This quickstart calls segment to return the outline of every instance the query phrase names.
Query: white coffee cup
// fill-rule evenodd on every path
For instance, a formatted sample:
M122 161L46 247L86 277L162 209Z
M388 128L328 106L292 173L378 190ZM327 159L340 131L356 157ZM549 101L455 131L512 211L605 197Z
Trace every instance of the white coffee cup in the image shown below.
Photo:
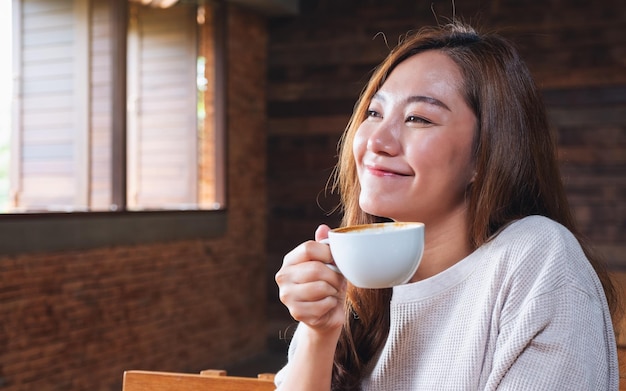
M407 283L414 275L420 263L423 254L424 244L424 224L415 222L391 222L359 225L333 229L329 231L328 238L321 242L328 243L336 266L329 264L328 266L344 275L347 280L355 286L362 288L378 289L391 287Z

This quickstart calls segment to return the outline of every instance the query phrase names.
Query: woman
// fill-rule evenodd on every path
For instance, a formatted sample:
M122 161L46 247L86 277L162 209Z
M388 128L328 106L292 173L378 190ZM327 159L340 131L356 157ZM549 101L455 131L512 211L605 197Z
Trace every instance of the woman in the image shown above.
M539 94L527 68L509 42L495 35L480 35L467 26L453 24L445 27L424 29L401 43L376 70L360 99L343 137L334 184L341 194L344 226L386 220L425 222L425 249L422 263L410 283L390 289L370 290L353 287L324 264L333 262L328 246L314 241L305 242L287 254L276 277L281 299L299 324L290 347L288 364L276 375L279 390L618 390L616 347L611 320L618 303L606 271L580 239L571 216L558 169L554 143ZM328 226L320 226L314 234L317 242L327 237Z

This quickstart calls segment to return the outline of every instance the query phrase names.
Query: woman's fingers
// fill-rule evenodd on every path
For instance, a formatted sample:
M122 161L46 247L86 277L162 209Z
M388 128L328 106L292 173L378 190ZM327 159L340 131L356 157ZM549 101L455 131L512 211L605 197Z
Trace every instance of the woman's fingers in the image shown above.
M291 315L295 320L304 322L312 326L319 324L319 320L323 319L328 316L328 314L334 311L340 303L339 297L334 296L327 296L319 301L305 302L298 302L293 305L287 307L289 310Z
M283 264L280 270L275 274L275 279L279 287L284 284L289 283L304 283L319 280L324 280L333 285L336 289L340 289L344 277L323 264L334 263L328 245L319 243L314 241L307 241L298 246L290 252L284 257Z
M313 302L318 301L330 296L339 296L339 290L327 282L322 280L318 280L305 283L297 284L292 285L290 288L287 288L288 293L292 300L296 302Z
M326 225L323 224L319 226L318 227L315 232L315 240L318 241L328 238L328 232L330 231L330 227Z
M279 287L279 297L289 310L292 318L319 329L340 327L343 322L343 304L345 295L346 283L342 275L333 271L324 264L332 263L332 257L328 245L312 241L307 241L296 247L284 257L282 268L276 273L275 279ZM316 238L327 236L328 227L320 226L316 233Z
M283 267L305 262L314 260L326 263L332 262L332 257L328 246L314 241L306 241L295 248L286 255L283 260Z

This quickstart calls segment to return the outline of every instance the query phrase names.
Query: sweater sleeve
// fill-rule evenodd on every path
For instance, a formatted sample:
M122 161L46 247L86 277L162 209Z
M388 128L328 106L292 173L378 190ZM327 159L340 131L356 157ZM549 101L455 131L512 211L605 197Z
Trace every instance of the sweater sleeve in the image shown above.
M535 219L535 228L524 241L534 245L518 247L512 251L517 254L518 266L510 278L494 353L486 389L509 390L617 390L617 364L614 359L615 345L611 322L602 288L591 267L574 237L559 226Z
M528 302L517 316L508 323L503 325L498 338L494 361L486 389L509 390L617 390L616 369L607 353L611 351L610 342L596 331L607 327L601 304L592 296L570 285L564 285L556 290L536 297Z
M277 388L280 387L285 378L286 375L290 368L289 363L295 353L297 347L298 335L299 335L298 331L300 327L300 324L298 324L291 339L288 350L288 357L287 364L277 372L274 379L275 385Z

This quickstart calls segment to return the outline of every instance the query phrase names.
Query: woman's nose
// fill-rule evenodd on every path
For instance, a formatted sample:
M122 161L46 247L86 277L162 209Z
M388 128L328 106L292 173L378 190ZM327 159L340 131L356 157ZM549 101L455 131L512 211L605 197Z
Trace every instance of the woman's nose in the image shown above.
M392 156L398 154L400 149L400 144L398 136L398 127L391 121L383 121L379 123L370 135L367 142L367 149L375 153L389 155Z

